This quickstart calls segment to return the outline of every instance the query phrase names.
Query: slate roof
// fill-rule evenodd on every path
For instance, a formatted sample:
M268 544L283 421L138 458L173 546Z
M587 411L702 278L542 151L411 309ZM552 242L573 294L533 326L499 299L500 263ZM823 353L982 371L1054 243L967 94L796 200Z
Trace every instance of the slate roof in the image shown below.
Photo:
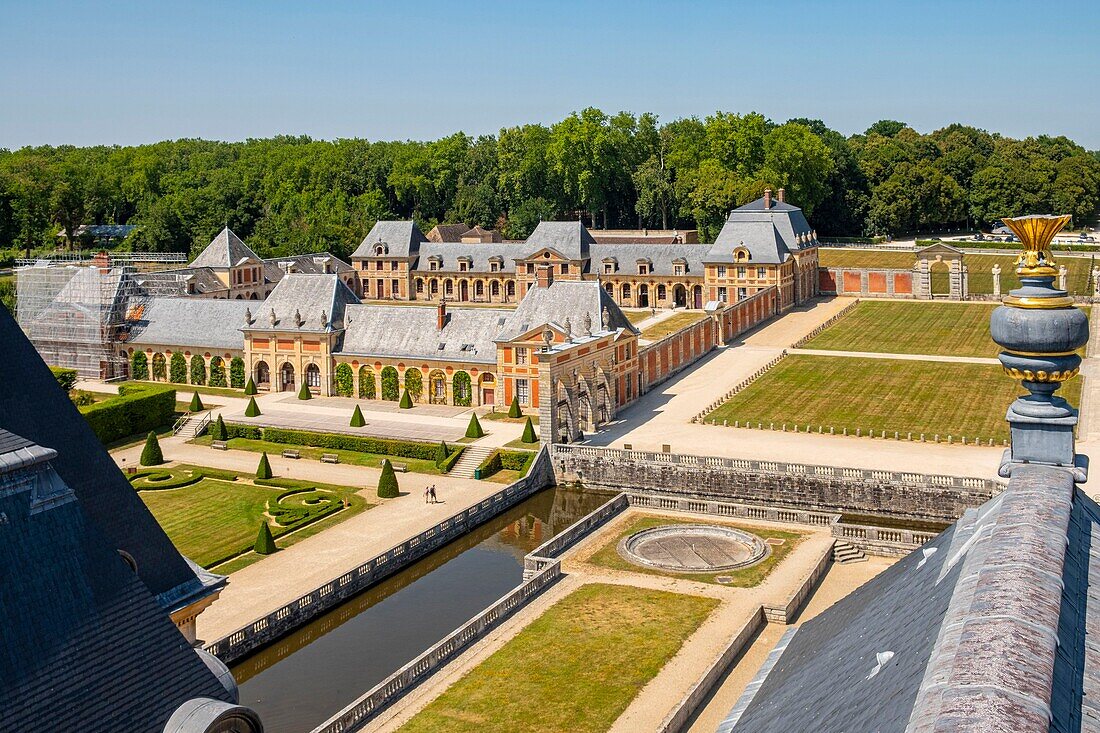
M346 305L359 303L358 297L334 274L311 274L291 273L282 278L263 303L252 302L254 322L248 330L292 330L304 332L329 332L343 328ZM296 323L296 313L302 320L301 326ZM275 315L275 325L271 324L271 313Z
M294 273L311 274L345 274L353 270L352 266L329 252L303 254L280 257L268 258L263 260L263 269L265 280L271 283L277 283L287 272L285 263L289 263Z
M471 229L466 223L457 223L455 224L439 224L432 228L426 235L426 240L436 242L458 242L463 234Z
M589 248L596 242L581 221L549 222L543 221L538 224L526 241L528 255L532 254L544 248L550 248L573 260L581 260L589 258Z
M499 231L486 229L478 225L474 226L460 235L460 239L476 239L477 243L498 243L502 241Z
M476 362L495 365L497 354L493 339L511 314L510 310L486 308L448 308L446 325L442 331L437 330L437 309L432 307L364 305L349 305L345 317L345 332L337 353L345 355Z
M65 430L49 436L62 453L46 449L5 429L0 429L0 554L0 626L5 640L0 648L0 730L9 733L37 730L78 731L82 733L160 733L174 710L186 700L201 696L234 703L230 694L185 640L142 582L121 557L114 539L105 533L53 467L84 457L79 444L96 440L86 428L74 444ZM67 420L85 421L74 415L58 416L54 399L37 408L57 423ZM139 567L156 563L156 557L131 546ZM107 483L94 466L84 466L81 473L100 485ZM1 425L10 426L9 398L5 395ZM135 521L135 515L125 511L116 521ZM91 496L95 503L104 504L98 495ZM64 450L75 454L67 460ZM25 392L39 394L23 385Z
M0 383L19 386L0 391L0 426L29 440L56 450L59 455L51 465L74 492L89 517L105 536L109 547L124 550L137 560L139 577L165 607L174 608L179 599L194 593L201 582L170 541L96 437L6 309L0 309L0 342L4 347L4 358L0 360Z
M459 272L458 258L463 257L470 259L470 271L478 273L490 273L489 260L495 257L500 258L499 271L513 273L517 270L515 260L525 258L532 250L524 243L464 243L456 242L442 243L428 242L421 245L419 258L413 269L417 272L431 272L430 263L433 258L438 258L439 263L438 270L449 272Z
M420 247L427 239L413 221L379 221L373 227L354 252L352 258L374 257L374 246L381 241L387 249L386 257L415 257Z
M531 287L496 336L496 341L500 342L512 340L534 328L549 324L564 329L564 323L568 318L574 335L582 335L584 319L586 313L591 319L593 333L602 332L602 313L606 308L609 320L607 331L614 332L621 329L634 333L638 333L611 297L597 281L553 281L549 287Z
M137 228L135 225L115 224L83 224L78 226L74 232L75 236L80 237L86 235L98 239L124 239ZM57 236L64 237L65 233L63 229Z
M784 639L786 645L770 668L766 666L718 730L740 732L788 730L901 732L908 731L1049 730L1062 731L1099 731L1100 653L1085 643L1086 631L1095 631L1100 613L1092 599L1100 576L1100 547L1093 539L1100 528L1100 508L1073 485L1071 474L1061 469L1032 465L1015 468L1007 490L977 509L972 509L940 536L892 566Z
M189 265L194 268L201 267L209 267L217 269L225 269L237 265L243 260L250 259L260 261L259 256L244 243L239 237L226 227L225 227Z
M241 330L245 325L245 313L250 309L254 318L268 312L262 301L250 301L231 299L205 299L178 297L150 298L141 309L139 318L129 321L131 328L128 344L135 346L164 346L173 345L200 348L242 350L243 336ZM130 315L139 315L132 307Z
M639 259L648 260L652 266L652 273L661 276L672 276L674 272L674 264L677 259L682 259L686 266L685 276L696 277L703 277L704 273L703 261L711 245L699 244L600 243L592 245L590 250L591 258L589 269L592 273L603 274L603 261L607 258L616 258L618 267L614 275L637 274L637 264Z
M750 253L750 264L779 264L789 259L791 252L817 245L802 242L801 238L813 236L813 231L799 208L786 203L773 200L770 208L764 208L764 199L760 198L732 211L705 257L704 261L710 263L734 263L733 250L743 245Z

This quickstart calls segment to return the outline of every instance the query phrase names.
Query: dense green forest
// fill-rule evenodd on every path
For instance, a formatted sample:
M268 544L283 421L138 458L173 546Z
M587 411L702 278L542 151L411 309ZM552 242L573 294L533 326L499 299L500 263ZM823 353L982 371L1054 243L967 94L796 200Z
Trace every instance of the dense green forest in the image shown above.
M346 257L378 218L415 218L425 230L439 221L458 221L500 228L507 238L524 238L541 219L581 217L594 228L623 227L698 228L704 240L714 237L729 209L759 196L766 187L787 189L787 200L802 207L821 236L897 234L972 224L986 226L1001 216L1031 213L1071 213L1077 226L1095 223L1100 202L1100 157L1063 136L1016 140L957 123L923 136L900 121L881 120L862 134L846 137L816 120L796 119L779 125L758 114L721 114L660 124L654 115L608 114L590 108L550 125L525 125L474 138L460 132L435 141L375 142L359 139L319 141L299 136L230 143L190 139L127 147L39 147L0 151L0 247L6 260L22 249L52 248L81 223L128 223L140 226L124 246L147 251L194 251L227 223L264 256L324 250Z

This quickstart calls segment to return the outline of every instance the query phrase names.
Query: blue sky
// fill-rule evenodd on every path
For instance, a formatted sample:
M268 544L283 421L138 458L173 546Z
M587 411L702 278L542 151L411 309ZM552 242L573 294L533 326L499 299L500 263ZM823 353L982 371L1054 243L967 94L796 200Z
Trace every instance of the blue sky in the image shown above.
M882 118L902 119L925 133L956 120L1013 136L1064 134L1092 149L1100 148L1100 2L816 2L664 2L600 0L589 2L164 2L72 3L0 0L0 148L37 144L132 144L186 136L233 140L282 134L306 134L317 138L424 139L462 130L474 135L525 122L551 122L587 106L658 114L664 120L724 111L758 111L777 121L814 116L848 135Z

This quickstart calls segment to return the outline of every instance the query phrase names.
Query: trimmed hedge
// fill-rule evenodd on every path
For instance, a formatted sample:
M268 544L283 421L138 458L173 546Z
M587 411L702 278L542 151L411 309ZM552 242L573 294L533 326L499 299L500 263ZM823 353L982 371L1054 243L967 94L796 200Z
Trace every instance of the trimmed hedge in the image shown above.
M94 404L79 408L99 440L103 443L108 443L130 435L152 431L172 423L175 415L176 393L174 388L148 385L124 385L119 386L119 396Z
M189 405L189 412L197 412L202 411L205 409L198 392L194 392Z
M514 396L509 406L507 415L510 418L516 419L522 416L521 408L518 402L518 396Z
M224 441L228 439L227 429L221 414L219 414L217 419L209 429L209 433L212 440Z
M308 400L312 398L312 396L308 386L304 380L296 397L300 400Z
M414 442L363 436L326 433L271 427L264 427L227 423L226 428L230 438L237 437L283 444L354 451L364 453L426 460L436 462L439 444ZM465 446L449 446L452 455L447 460L456 459Z
M244 361L239 357L233 357L230 362L230 387L235 388L241 388L245 386Z
M530 417L528 417L521 437L521 442L530 444L538 442L539 438L534 429L532 421Z
M365 420L359 405L357 404L353 412L349 425L352 427L363 427L365 424Z
M265 451L261 456L255 475L256 479L271 479L273 475L267 455Z
M464 446L459 446L456 448L449 448L452 452L447 459L437 464L441 471L446 474L451 471L464 452Z
M414 406L408 389L405 389L402 394L399 405L399 409L410 409Z
M465 435L466 438L477 439L483 437L485 433L477 417L476 413L472 413Z
M67 393L73 390L78 377L77 371L73 369L50 366L49 368L61 388Z
M245 395L250 396L256 395L258 391L254 381L252 377L249 377L247 384L245 387Z
M261 413L253 395L247 404L245 412L245 416L251 417L255 417L260 415Z
M527 451L509 451L498 449L491 453L476 470L475 476L480 479L488 478L501 470L513 470L518 471L521 477L525 475L536 453Z

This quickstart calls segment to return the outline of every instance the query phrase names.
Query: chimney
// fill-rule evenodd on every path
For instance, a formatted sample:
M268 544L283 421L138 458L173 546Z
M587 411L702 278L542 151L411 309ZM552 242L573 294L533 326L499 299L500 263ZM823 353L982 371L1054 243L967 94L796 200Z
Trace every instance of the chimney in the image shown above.
M106 273L110 268L110 260L106 251L101 251L96 253L92 259L92 264L103 272Z
M777 192L777 198L780 203L785 203L785 192L784 188L779 188Z
M437 330L442 331L447 323L448 317L445 297L439 303L437 309Z
M764 192L764 209L769 210L772 206L772 191L770 188L766 188Z
M537 267L537 287L548 288L553 280L551 265L541 265Z

